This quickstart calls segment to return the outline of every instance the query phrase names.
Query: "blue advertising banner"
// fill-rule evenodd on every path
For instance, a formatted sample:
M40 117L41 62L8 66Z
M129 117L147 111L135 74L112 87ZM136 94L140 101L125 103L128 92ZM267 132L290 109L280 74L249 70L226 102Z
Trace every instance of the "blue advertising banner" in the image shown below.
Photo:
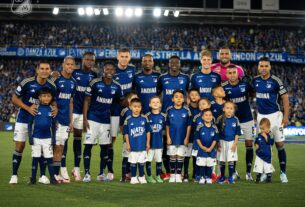
M289 126L286 128L284 128L284 135L287 136L305 136L305 127L303 126L296 127L294 126Z
M109 49L87 48L33 48L25 47L27 48L13 47L0 47L0 56L25 57L32 57L55 58L63 58L68 55L70 55L76 58L81 58L83 53L87 51L95 52L96 58L101 59L107 59L116 58L118 49ZM269 58L272 62L288 62L301 64L305 64L305 56L299 55L293 55L285 53L281 53L267 52L263 53L259 52L232 52L232 61L249 62L254 62L258 61L261 57L265 56ZM167 60L173 55L179 56L182 60L186 60L199 61L200 57L200 52L196 52L188 50L178 51L152 50L146 50L141 49L137 50L131 50L131 55L133 59L140 59L144 54L149 53L153 55L155 60ZM217 59L218 54L216 51L212 51L213 59Z

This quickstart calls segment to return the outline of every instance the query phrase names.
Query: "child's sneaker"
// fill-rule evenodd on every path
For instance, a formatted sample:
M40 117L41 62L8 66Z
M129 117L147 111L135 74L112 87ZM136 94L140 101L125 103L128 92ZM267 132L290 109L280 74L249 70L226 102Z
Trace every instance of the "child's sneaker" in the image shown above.
M163 179L161 175L160 177L164 180L169 180L171 176L171 174L170 173L166 173L163 175Z
M156 183L156 179L155 181L154 178L151 176L147 176L146 180L147 180L148 183Z
M63 182L63 178L59 175L54 175L54 177L57 182L58 183L62 183Z
M240 177L237 171L236 170L233 174L233 176L232 176L234 180L239 180L240 178Z
M113 173L109 173L108 171L106 178L107 181L113 181L114 177L114 174Z
M207 178L206 180L206 184L212 184L213 183L211 178Z
M175 179L176 183L182 183L182 178L181 174L176 174L176 178Z
M88 173L86 173L83 179L83 182L88 183L91 181L91 175Z
M141 184L147 184L147 182L145 178L145 176L141 176L143 177L139 177L138 179Z
M271 183L272 181L271 182L271 177L267 177L266 181L267 183Z
M200 178L199 183L200 184L205 184L206 181L205 178L201 177L203 178Z
M226 179L226 177L225 176L221 176L218 180L217 182L220 184L221 184L225 183Z
M234 184L235 183L234 180L233 176L231 177L232 176L228 177L228 183L230 184Z
M212 172L211 179L213 183L217 182L217 176L214 172L213 174Z
M201 178L200 176L195 176L194 182L199 182Z
M176 181L176 175L174 174L170 174L169 183L175 183ZM164 180L165 180L165 179L164 178Z
M47 178L49 177L47 177L44 175L40 177L38 181L39 183L48 185L49 183L50 185L50 180Z
M130 184L139 184L139 181L137 177L131 177Z
M74 169L72 171L72 176L74 177L75 181L81 181L80 171L79 167L74 167Z
M246 173L246 180L249 181L253 181L253 179L251 173Z
M126 182L126 177L125 176L121 178L120 181L120 182L124 182L122 183Z
M131 174L129 173L128 172L125 176L125 181L128 181L126 182L131 181Z
M104 173L103 174L99 174L97 177L97 181L106 181L106 177Z
M156 176L156 179L155 179L157 183L163 183L164 182L161 178L160 176Z
M30 185L36 184L36 178L30 177L30 179L28 183Z
M183 182L189 182L189 178L188 174L185 174L183 178Z
M285 173L281 171L280 174L280 179L282 183L288 183L288 179L286 174Z
M266 181L267 177L268 176L264 173L261 175L260 182L262 182Z
M10 184L17 184L18 183L18 179L17 175L12 175L10 180L9 183Z
M64 179L64 183L70 183L70 178L68 174L67 168L65 167L61 167L60 170L60 174L63 179Z
M262 181L261 180L260 178L256 178L256 179L255 183L258 184Z

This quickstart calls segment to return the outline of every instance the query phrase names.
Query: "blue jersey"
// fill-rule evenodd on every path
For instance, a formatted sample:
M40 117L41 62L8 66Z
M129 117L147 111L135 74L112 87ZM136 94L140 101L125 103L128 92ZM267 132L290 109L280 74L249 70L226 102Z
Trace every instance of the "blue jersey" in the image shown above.
M122 90L123 94L124 94L131 91L132 89L132 85L136 70L135 66L131 64L129 64L126 69L121 69L117 66L116 68L116 72L113 78L116 81L121 85Z
M215 141L217 142L219 139L219 135L217 127L214 125L213 124L209 127L203 124L204 125L199 125L196 130L196 143L198 139L199 140L203 146L208 148L211 147L212 143ZM214 149L210 152L206 152L199 147L197 157L208 157L215 158L216 156L216 152Z
M158 94L161 94L162 92L162 112L166 112L167 108L172 105L172 95L175 90L179 89L185 91L187 91L189 86L189 76L185 74L181 73L180 72L177 76L173 76L168 73L164 73L166 74L161 75L158 82Z
M71 99L74 95L76 91L76 81L72 78L68 79L62 76L61 76L55 80L56 88L57 86L56 100L58 109L58 113L56 117L56 119L60 125L68 126L71 120L70 119L70 101Z
M259 75L253 79L253 86L256 92L256 103L258 111L258 113L263 114L271 114L280 111L279 98L279 96L281 96L287 93L287 91L281 80L277 77L273 75L272 75L266 80L262 79Z
M249 95L253 90L251 86L247 83L243 81L239 81L237 85L232 85L227 81L222 84L222 86L226 94L226 97L231 101L236 104L237 108L236 113L236 115L241 123L243 123L254 120L253 119L253 117L249 101Z
M132 112L129 107L124 107L126 108L122 109L120 116L120 126L124 126L123 125L127 117L132 115Z
M178 109L177 110L174 106L170 106L167 111L167 116L166 125L169 126L169 132L172 143L172 145L184 145L184 140L186 136L188 126L191 126L191 113L188 107L183 106L182 108Z
M143 115L141 115L137 117L131 116L127 117L127 118L124 123L123 130L123 135L124 135L128 134L131 151L144 151L146 150L147 138L147 133L151 132L151 127L150 129L149 123L147 119L148 118Z
M211 99L209 100L214 100L214 98L211 93L212 89L213 88L221 84L221 76L218 74L214 72L210 72L209 74L205 74L200 71L201 72L196 73L191 76L191 88L196 88L199 90L201 99L202 98L205 97Z
M272 157L272 153L271 149L273 144L274 144L274 139L269 135L271 134L267 134L267 141L261 134L261 132L255 140L255 145L256 143L259 147L256 151L256 155L263 160L268 163L271 163Z
M147 119L148 117L149 124L151 128L151 133L150 148L153 149L162 149L163 147L163 138L162 134L165 127L166 119L166 115L163 113L155 114L151 112L150 112L146 114Z
M31 78L24 79L15 90L15 95L20 98L25 105L30 106L34 104L39 104L38 95L39 97L39 91L43 88L48 88L52 91L53 97L56 93L56 88L55 84L53 80L47 79L46 83L42 85L41 85L36 81L37 77L29 77ZM20 123L28 123L32 115L25 110L21 108L20 107L17 117L17 122Z
M101 123L109 124L110 122L111 108L113 104L119 102L122 95L122 91L120 85L120 84L115 81L111 81L113 82L109 84L106 84L101 78L97 78L92 80L87 88L86 92L86 96L90 96L91 97L91 101L88 112L87 111L88 116L88 120L91 120L96 122Z
M215 120L219 119L217 118L223 114L223 110L224 104L219 104L214 101L212 101L211 104L211 109L213 116L215 119Z
M196 130L199 125L203 125L204 121L202 118L202 113L198 113L200 114L195 115L192 121L192 127L193 135L195 138L196 134ZM194 143L193 144L193 148L194 150L198 150L199 146L195 139Z
M153 73L148 75L143 72L139 72L141 73L137 73L134 78L133 87L136 89L137 95L140 99L142 103L143 108L142 110L145 114L149 112L150 111L149 104L150 98L156 95L157 95L157 84L160 73L156 72L151 72Z
M85 71L81 69L76 69L78 70L74 70L72 76L76 81L77 84L76 89L75 95L73 101L73 113L78 114L82 114L83 112L83 104L86 90L91 80L92 80L97 77L96 73L92 71L86 72Z
M52 118L52 113L50 105L38 105L37 112L36 116L31 116L29 123L29 135L30 139L36 138L43 139L52 138L54 141L55 137L55 133L56 125L53 116Z
M220 115L222 116L218 117L217 124L217 126L219 130L220 138L221 139L225 141L234 141L236 135L240 136L241 134L241 130L239 121L237 117L235 116L228 118L224 118L224 120L222 120L224 115Z
M192 123L191 127L192 126L191 132L189 140L189 143L193 143L194 139L194 135L195 135L196 128L193 127L195 127L194 124L193 120L196 115L201 114L201 113L198 107L197 108L193 108L190 104L189 107L189 108L191 112L191 117Z

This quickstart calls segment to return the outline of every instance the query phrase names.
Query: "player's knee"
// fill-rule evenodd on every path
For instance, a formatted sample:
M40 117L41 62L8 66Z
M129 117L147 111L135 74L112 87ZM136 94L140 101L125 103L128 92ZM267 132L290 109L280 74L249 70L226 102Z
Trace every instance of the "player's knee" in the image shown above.
M221 161L218 163L221 165L225 165L225 162Z
M82 130L78 129L75 129L74 127L73 132L74 139L78 139L80 137L81 139L82 135Z
M228 165L234 165L234 161L230 161L229 163L228 161Z
M284 142L277 142L276 145L277 150L281 150L284 149Z

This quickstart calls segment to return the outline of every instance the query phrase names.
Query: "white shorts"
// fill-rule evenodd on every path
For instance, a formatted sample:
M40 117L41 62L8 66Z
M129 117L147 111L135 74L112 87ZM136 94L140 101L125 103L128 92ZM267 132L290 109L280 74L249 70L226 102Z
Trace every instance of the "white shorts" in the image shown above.
M129 153L128 162L136 164L134 163L145 163L147 158L147 152L145 151L140 151L138 152L131 152Z
M186 148L186 152L185 157L191 157L192 155L192 153L193 143L189 143Z
M42 154L44 158L53 158L53 151L52 142L51 138L45 139L43 139L33 138L32 153L32 157L38 158L36 157L41 157Z
M100 123L90 120L88 120L89 126L90 128L87 132L85 136L85 139L84 144L97 144L104 145L111 144L112 140L112 138L110 135L110 124L104 124Z
M69 126L65 126L60 124L59 123L56 131L56 145L64 145L66 140L68 139L69 133Z
M119 116L111 116L111 122L110 120L111 124L111 136L113 137L117 137L118 131L119 133L120 118Z
M275 171L275 170L272 164L270 163L268 163L263 160L257 156L256 157L255 162L253 170L253 172L258 173L271 173Z
M72 122L73 128L81 130L83 130L83 115L81 114L77 114L73 113L73 114Z
M147 160L148 162L152 162L152 161L154 157L155 162L162 162L162 155L163 149L150 149L147 154Z
M234 142L235 141L228 141L220 140L221 150L221 151L217 153L217 160L223 162L229 162L236 161L238 160L237 149L237 147L235 152L232 151L231 148Z
M176 156L176 155L181 157L185 157L186 153L186 146L182 145L168 145L167 148L167 155L172 156Z
M276 142L281 142L285 141L284 131L283 128L282 124L283 116L282 112L279 111L271 114L257 114L257 132L259 132L259 124L261 119L264 118L268 118L271 124L271 131L274 136L275 143Z
M245 140L252 140L253 142L253 137L255 136L254 123L254 121L252 120L244 123L240 123L240 126L242 130L243 134L245 138Z
M14 141L23 142L25 142L28 137L28 124L24 123L20 123L16 122L14 132L14 138L13 136Z
M125 142L123 143L122 156L124 158L128 158L130 153L130 152L127 151L127 143Z
M197 157L198 151L199 150L192 149L192 156Z
M196 165L199 166L203 166L212 167L216 165L216 160L215 158L207 157L197 157L196 161Z

